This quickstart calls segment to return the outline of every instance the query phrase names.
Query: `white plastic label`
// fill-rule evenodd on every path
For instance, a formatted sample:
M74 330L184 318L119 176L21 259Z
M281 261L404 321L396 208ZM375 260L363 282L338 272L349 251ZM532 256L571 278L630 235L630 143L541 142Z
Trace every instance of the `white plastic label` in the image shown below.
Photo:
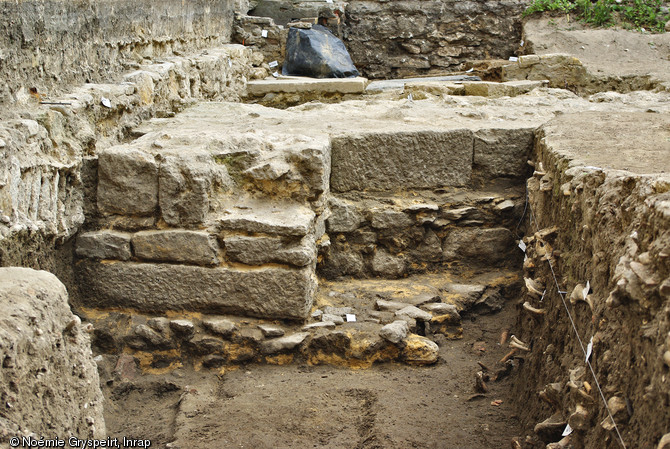
M280 75L276 70L273 74L272 72L272 76L276 78L279 78Z
M261 35L262 37L267 38L268 36L268 30L262 30Z
M593 345L593 337L591 337L590 341L587 346L586 361L587 363L592 353Z
M586 286L583 290L583 297L585 300L590 290L590 281L587 281Z
M106 107L108 108L112 108L111 103L109 99L105 97L102 97L101 100L101 104Z
M356 322L356 315L354 314L346 314L346 321L349 322Z
M565 429L564 430L562 434L563 437L570 435L573 431L573 430L569 424L567 424Z
M521 250L525 253L527 247L523 240L520 240L518 246Z
M517 62L518 61L518 57L511 56L510 58L509 56L509 61L513 62Z
M274 68L272 67L276 67L278 66L278 62L275 60L276 61L272 61L269 63L269 67Z
M333 1L334 0L326 0L327 3L331 3L332 5Z

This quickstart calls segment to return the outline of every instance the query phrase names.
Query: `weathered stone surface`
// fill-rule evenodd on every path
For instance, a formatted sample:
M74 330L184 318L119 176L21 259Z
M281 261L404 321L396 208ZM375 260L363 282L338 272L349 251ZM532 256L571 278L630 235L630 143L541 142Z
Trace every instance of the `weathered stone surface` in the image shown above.
M237 330L237 326L231 321L226 319L216 318L211 318L209 319L205 319L202 323L204 327L212 332L217 334L225 338L230 336Z
M424 321L430 321L432 318L432 314L418 308L414 306L410 305L403 308L395 312L396 316L400 316L404 315L417 320Z
M122 147L113 147L101 152L98 161L98 208L101 213L106 214L133 215L152 215L158 208L158 165L152 155L133 149Z
M321 317L321 321L324 322L331 322L337 324L335 325L340 325L344 323L344 319L339 315L327 314L329 313L324 313Z
M400 257L391 255L386 251L378 248L372 260L372 269L375 274L386 277L395 278L400 277L405 273L406 267L405 261Z
M4 396L3 419L20 426L22 430L66 439L73 435L82 438L101 438L105 436L105 423L102 411L103 397L100 389L97 369L92 357L88 334L84 332L80 319L71 313L66 287L51 273L24 268L0 268L0 310L2 318L0 322L0 357L3 361L0 386Z
M232 313L269 318L303 319L308 315L313 299L316 282L310 269L265 268L254 270L240 270L224 268L208 268L192 266L142 263L121 263L104 264L86 260L78 265L78 278L82 286L84 304L95 307L128 307L147 312L171 310L185 310L215 313Z
M135 334L145 340L149 347L150 348L164 349L168 348L172 346L172 342L167 338L148 326L144 324L139 324L132 330Z
M397 344L404 340L409 333L409 328L406 322L402 320L398 320L393 322L382 327L379 332L379 335L386 340L392 343Z
M421 307L426 310L436 315L448 315L446 314L458 316L460 320L460 316L458 312L458 308L454 305L445 303L438 302L436 303L430 303L422 305Z
M439 348L437 344L428 338L414 334L410 334L405 340L406 346L403 348L402 355L406 363L417 365L428 365L437 362L439 354Z
M390 301L379 299L376 302L376 308L381 311L390 311L395 312L404 308L410 305L410 304L402 302L394 301Z
M337 233L344 232L350 232L358 228L363 221L363 217L354 204L346 200L332 196L329 201L329 206L331 211L331 215L327 220L327 228L329 232Z
M308 265L315 261L316 253L316 248L314 239L308 236L299 241L277 237L225 236L224 241L227 258L233 261L251 265L260 265L273 262L292 265L300 267Z
M323 270L323 274L329 277L335 277L344 275L359 276L364 272L365 268L363 257L360 252L336 248L331 248L331 249L325 262L325 266Z
M514 246L514 240L512 234L508 229L502 228L492 228L488 229L474 228L469 229L454 229L448 234L443 243L443 255L446 260L459 260L468 259L476 261L484 262L488 264L504 261L510 256Z
M228 209L220 219L221 229L236 231L255 232L287 236L304 236L311 230L314 223L315 213L303 205L295 204L262 203Z
M202 224L205 220L210 208L210 199L212 187L216 186L219 190L224 190L230 187L231 182L225 167L215 163L209 154L197 154L193 155L176 157L171 155L165 156L161 162L159 170L159 203L163 220L168 224L175 227L190 227Z
M470 182L473 140L469 130L452 130L441 132L415 132L380 134L368 134L348 136L337 136L332 138L332 164L331 189L337 192L344 192L352 190L362 190L385 191L394 190L400 186L406 189L419 188L433 188L445 186L463 186Z
M524 177L530 170L526 162L533 148L534 129L490 129L480 130L475 133L474 154L474 172L487 178L496 177Z
M261 345L261 353L267 355L276 353L282 351L290 350L303 343L310 333L306 332L300 332L302 333L297 333L287 336L265 341Z
M326 314L334 315L339 317L343 317L347 314L353 314L355 313L355 309L351 307L346 306L340 307L327 306L323 308L323 313Z
M99 231L80 234L77 238L75 251L78 256L96 259L106 259L127 260L131 258L130 236L129 234L110 231Z
M413 256L420 261L429 261L434 262L439 261L442 257L442 248L441 241L435 232L429 229L426 232L423 240L417 248L412 253Z
M411 226L413 222L412 218L405 213L391 209L374 208L370 212L370 221L372 227L378 229L401 228L405 228Z
M318 329L335 329L336 325L334 322L330 321L320 321L322 322L311 323L306 325L302 327L301 331L306 331Z
M160 261L202 265L218 265L216 242L205 232L181 230L166 230L164 231L142 231L133 235L131 240L134 254L139 258L152 261Z

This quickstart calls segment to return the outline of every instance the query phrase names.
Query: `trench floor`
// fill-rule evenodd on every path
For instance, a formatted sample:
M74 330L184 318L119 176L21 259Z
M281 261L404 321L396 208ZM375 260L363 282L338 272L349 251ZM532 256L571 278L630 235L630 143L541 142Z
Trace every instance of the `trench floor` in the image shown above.
M145 376L133 382L106 388L106 418L108 433L111 437L149 438L153 447L170 448L361 448L436 448L453 449L509 447L512 438L521 434L521 426L510 397L511 386L516 380L516 367L504 378L486 383L489 391L483 394L475 392L475 375L482 369L478 362L487 366L492 376L502 365L498 362L510 349L500 343L501 331L512 328L515 318L514 301L508 301L502 311L492 315L467 315L463 317L463 338L459 340L438 339L441 359L434 366L414 367L397 364L380 364L368 369L355 370L328 366L288 365L284 366L258 365L241 366L219 372L182 368L165 375ZM523 363L518 357L514 363Z

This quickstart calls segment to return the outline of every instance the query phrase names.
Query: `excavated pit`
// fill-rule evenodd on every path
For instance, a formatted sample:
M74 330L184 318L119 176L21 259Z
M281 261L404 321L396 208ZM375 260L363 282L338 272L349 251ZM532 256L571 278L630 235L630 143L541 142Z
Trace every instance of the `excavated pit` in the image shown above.
M519 34L515 2L488 2L465 36L452 27L473 11L474 3L449 5L459 14L443 15L444 2L390 5L367 1L354 4L350 23L328 22L334 30L344 32L353 54L370 76L442 75L445 69L474 69L453 79L411 79L369 83L364 79L333 83L290 79L266 80L272 59L281 61L282 30L270 19L240 15L220 23L217 35L205 14L183 41L151 39L105 46L129 60L103 64L122 84L88 84L65 93L58 83L25 66L39 84L53 88L53 106L30 102L21 75L4 87L1 98L26 110L3 112L0 141L6 159L0 166L0 263L52 270L68 287L70 305L85 322L70 321L62 335L89 333L103 391L107 436L149 439L154 447L484 448L592 448L637 447L667 449L670 429L669 203L670 103L665 59L657 59L653 70L636 70L636 61L652 59L667 46L665 35L648 44L643 35L622 43L634 50L621 68L606 70L597 56L617 35L604 32L590 42L588 32L547 28L546 20L525 23L519 60L463 61L467 58L508 57ZM415 35L404 35L396 14L420 23ZM1 421L0 441L27 429ZM92 436L105 427L79 412ZM79 52L84 61L96 59L93 40ZM63 79L88 82L87 74L74 71ZM181 54L209 43L220 45L197 54ZM243 46L226 44L230 29ZM481 25L498 14L493 32ZM43 67L60 63L48 52ZM377 44L365 39L376 26ZM369 18L387 14L379 27ZM212 15L227 16L228 3Z

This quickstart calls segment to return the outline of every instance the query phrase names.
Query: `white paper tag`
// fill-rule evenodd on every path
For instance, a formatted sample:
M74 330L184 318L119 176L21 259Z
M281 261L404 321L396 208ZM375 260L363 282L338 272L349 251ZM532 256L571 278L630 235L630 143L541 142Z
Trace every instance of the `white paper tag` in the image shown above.
M331 3L332 5L333 1L334 0L326 0L327 3Z
M509 56L509 61L513 62L517 62L518 61L518 57L511 56L510 58Z
M520 45L522 48L524 46L525 42L524 40L521 40Z
M565 429L564 430L562 434L563 437L570 435L573 431L573 430L569 424L567 424Z
M233 64L232 59L229 58L228 61L229 68L232 68Z
M593 337L591 337L590 341L587 346L586 361L588 362L589 359L592 353L593 345Z
M467 70L466 69L466 73L470 73L474 71L474 68L471 68Z
M583 290L583 297L585 300L590 290L590 281L587 281L586 286Z
M262 30L261 35L262 37L267 38L268 36L268 30Z
M111 103L109 99L105 97L102 97L101 100L101 104L106 107L109 108L111 108Z
M346 321L349 322L356 322L356 315L354 314L346 314Z
M272 61L268 64L270 68L276 67L278 66L278 62L275 60L276 61Z
M280 75L279 72L276 71L272 73L272 76L276 78L279 78Z
M523 240L520 240L518 246L521 250L525 253L527 247Z
M411 93L410 93L407 98L408 100L408 101L412 102L413 101L413 97Z

